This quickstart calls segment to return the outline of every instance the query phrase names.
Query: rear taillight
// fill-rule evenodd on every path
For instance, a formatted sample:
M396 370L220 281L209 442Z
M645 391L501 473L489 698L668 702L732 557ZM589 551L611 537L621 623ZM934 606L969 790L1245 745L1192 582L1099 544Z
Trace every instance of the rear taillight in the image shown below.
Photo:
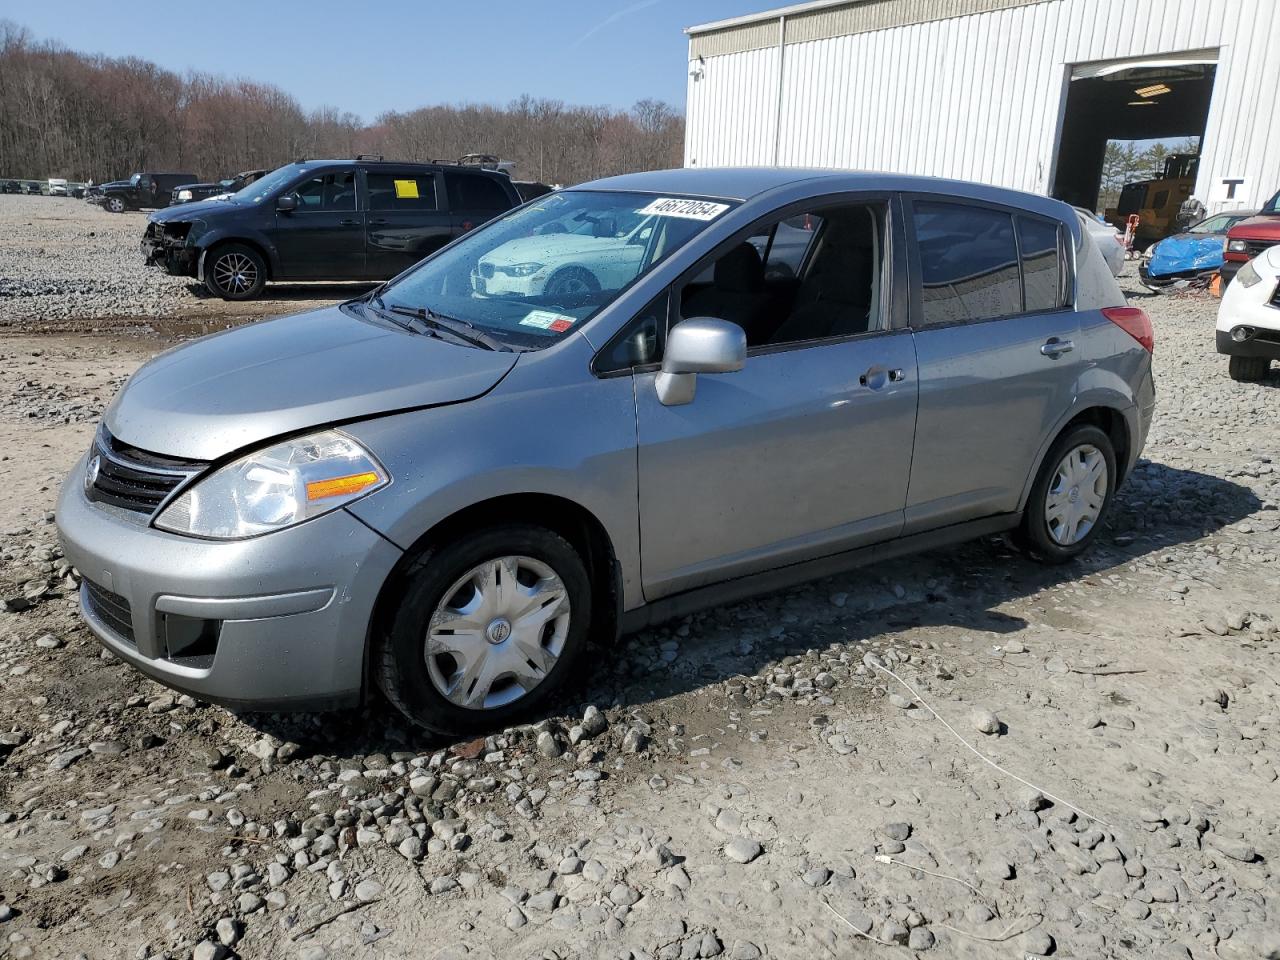
M1109 320L1118 326L1131 336L1149 352L1153 352L1154 346L1154 332L1152 324L1148 316L1142 309L1133 307L1111 307L1102 309L1102 314Z

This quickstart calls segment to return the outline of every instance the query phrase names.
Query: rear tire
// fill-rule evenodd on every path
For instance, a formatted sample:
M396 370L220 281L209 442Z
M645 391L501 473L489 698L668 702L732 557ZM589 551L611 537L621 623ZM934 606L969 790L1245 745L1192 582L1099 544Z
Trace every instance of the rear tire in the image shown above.
M1114 497L1117 470L1114 449L1109 436L1095 425L1081 424L1066 430L1049 450L1032 487L1018 534L1019 541L1039 561L1054 564L1065 563L1084 552L1096 537L1110 510Z
M408 719L436 735L456 737L473 735L507 726L516 717L536 709L574 673L576 661L586 644L592 621L592 588L586 566L576 550L558 534L531 524L505 524L477 530L449 543L426 547L414 560L396 590L399 600L373 650L372 671L383 694Z
M241 301L253 299L260 295L266 283L266 263L257 251L243 244L227 244L216 248L205 256L204 283L211 294L230 301Z
M1271 362L1269 358L1263 357L1254 357L1232 356L1229 359L1229 375L1233 380L1241 382L1255 382L1263 380L1268 376Z

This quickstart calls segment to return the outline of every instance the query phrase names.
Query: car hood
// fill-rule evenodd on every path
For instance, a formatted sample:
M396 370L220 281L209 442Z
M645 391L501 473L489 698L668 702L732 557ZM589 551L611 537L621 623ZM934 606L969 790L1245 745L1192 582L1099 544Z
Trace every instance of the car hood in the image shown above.
M486 393L510 371L520 354L472 348L356 318L351 311L333 307L262 322L206 337L158 356L135 373L108 407L103 419L106 428L124 443L155 453L198 460L214 460L271 438L337 422L350 421L401 410L464 401Z
M484 262L499 264L510 264L544 260L555 260L561 258L580 255L584 253L605 251L625 246L626 238L598 237L563 233L521 238L507 242L480 259Z
M155 211L148 216L152 222L161 223L186 221L220 215L240 208L239 204L233 201L220 200L209 198L168 207Z
M1223 260L1224 235L1218 234L1195 234L1185 233L1169 237L1152 246L1148 268L1149 273L1156 277L1184 271L1201 270L1215 270L1221 267Z
M1229 231L1227 236L1231 239L1255 239L1280 240L1280 215L1260 215L1238 222Z

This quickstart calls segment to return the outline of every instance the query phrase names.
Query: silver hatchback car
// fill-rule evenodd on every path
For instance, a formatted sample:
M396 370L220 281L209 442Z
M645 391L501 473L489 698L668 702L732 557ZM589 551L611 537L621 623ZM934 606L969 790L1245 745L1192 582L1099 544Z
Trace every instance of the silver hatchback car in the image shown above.
M83 617L108 649L156 680L206 700L261 710L352 704L376 686L414 722L456 736L499 726L534 708L573 673L586 645L685 612L904 553L1009 530L1037 557L1063 562L1088 547L1143 447L1153 410L1152 326L1124 297L1072 208L1051 199L968 183L827 170L691 169L618 176L540 198L482 227L360 299L211 336L159 356L137 372L107 410L93 444L65 484L56 515L67 555L81 573Z

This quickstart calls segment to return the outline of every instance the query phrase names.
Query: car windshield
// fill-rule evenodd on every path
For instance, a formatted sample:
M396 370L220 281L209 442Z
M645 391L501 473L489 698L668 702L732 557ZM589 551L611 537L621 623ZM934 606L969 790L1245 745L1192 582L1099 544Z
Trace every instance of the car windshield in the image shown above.
M232 195L235 200L250 203L259 203L277 191L291 182L301 174L306 172L306 168L293 165L289 165L275 170Z
M129 181L130 184L135 186L139 184L141 180L142 175L140 173L136 173L132 175Z
M1260 211L1265 214L1280 214L1280 191L1279 191L1269 199Z
M1243 217L1223 214L1207 218L1189 227L1188 232L1194 234L1219 234L1224 233L1235 223Z
M446 319L463 321L515 348L544 348L581 326L645 274L734 206L721 200L662 197L639 193L572 190L548 195L514 211L470 235L381 289L373 304L387 309L424 310Z

